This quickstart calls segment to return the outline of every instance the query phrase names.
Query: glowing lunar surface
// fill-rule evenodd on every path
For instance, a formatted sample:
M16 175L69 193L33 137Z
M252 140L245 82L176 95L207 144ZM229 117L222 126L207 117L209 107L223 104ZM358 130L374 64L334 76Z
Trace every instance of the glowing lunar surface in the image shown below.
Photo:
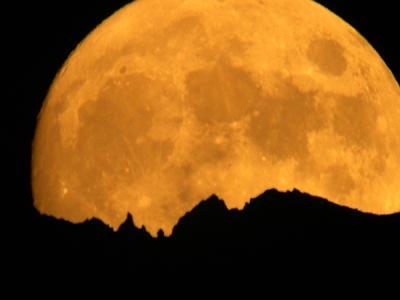
M168 234L179 218L203 199L215 194L224 199L228 206L242 208L248 200L269 188L288 190L295 188L327 198L334 202L369 212L388 213L400 210L400 89L392 74L379 56L361 35L342 20L321 6L309 0L167 0L140 0L121 9L94 30L71 55L53 83L40 115L34 143L32 174L35 205L41 212L76 222L95 216L116 229L130 211L137 225L144 225L154 235L160 227Z

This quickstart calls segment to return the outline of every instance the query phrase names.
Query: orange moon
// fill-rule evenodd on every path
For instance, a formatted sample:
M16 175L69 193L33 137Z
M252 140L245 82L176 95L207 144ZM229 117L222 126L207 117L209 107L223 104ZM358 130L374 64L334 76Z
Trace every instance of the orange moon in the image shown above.
M400 88L389 69L367 41L354 29L331 12L311 0L167 0L139 0L122 8L96 28L76 49L67 60L52 84L39 116L33 146L32 169L32 186L35 206L42 213L76 222L95 217L117 229L128 213L133 214L136 225L144 225L154 235L160 227L169 234L179 218L203 199L215 194L224 199L228 207L242 208L247 201L268 189L290 190L294 188L329 199L335 203L379 214L400 211Z

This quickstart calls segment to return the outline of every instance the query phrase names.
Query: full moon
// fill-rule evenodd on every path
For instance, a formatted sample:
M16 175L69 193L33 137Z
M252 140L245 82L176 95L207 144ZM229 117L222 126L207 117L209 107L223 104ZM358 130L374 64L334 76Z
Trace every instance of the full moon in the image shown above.
M53 82L39 116L33 145L32 168L32 184L35 207L42 213L78 223L95 216L116 229L126 218L128 212L132 213L136 226L144 225L154 236L160 227L169 235L179 218L201 201L214 194L225 200L228 207L242 208L246 202L270 188L284 190L298 189L362 211L382 214L400 211L400 88L391 72L369 43L353 28L331 12L311 0L139 0L125 6L97 27L72 53Z

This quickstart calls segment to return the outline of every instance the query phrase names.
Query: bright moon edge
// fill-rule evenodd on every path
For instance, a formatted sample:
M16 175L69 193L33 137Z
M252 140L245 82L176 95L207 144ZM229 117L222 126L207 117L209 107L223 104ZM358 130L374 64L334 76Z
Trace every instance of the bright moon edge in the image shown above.
M396 133L400 128L400 95L399 86L393 75L376 52L359 33L325 8L309 0L222 1L174 0L167 1L141 0L124 7L96 28L73 52L57 76L42 107L33 144L32 171L32 185L35 205L40 212L75 222L97 217L116 229L131 212L138 226L145 225L154 236L160 227L169 234L179 218L199 202L213 194L225 200L227 206L241 208L252 198L271 188L285 191L295 188L362 211L384 214L400 211L400 162L400 144Z

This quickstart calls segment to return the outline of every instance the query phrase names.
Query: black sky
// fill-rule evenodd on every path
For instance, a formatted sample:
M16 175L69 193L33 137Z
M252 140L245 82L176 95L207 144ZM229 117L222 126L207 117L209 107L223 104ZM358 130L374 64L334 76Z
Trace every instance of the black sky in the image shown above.
M6 185L10 192L7 197L11 197L13 201L5 201L13 204L13 212L17 214L29 208L32 200L30 189L30 168L31 146L38 112L55 75L72 50L93 28L117 9L130 2L126 0L101 1L97 0L60 0L56 1L12 1L2 3L2 16L1 20L4 31L2 49L5 53L2 64L2 69L5 80L6 93L3 102L8 108L2 111L2 118L5 122L5 136L2 140L2 145L8 155L4 165L11 168ZM376 1L320 0L319 2L340 16L358 30L374 47L383 58L397 79L400 80L400 50L398 36L399 20L395 1L388 0Z

